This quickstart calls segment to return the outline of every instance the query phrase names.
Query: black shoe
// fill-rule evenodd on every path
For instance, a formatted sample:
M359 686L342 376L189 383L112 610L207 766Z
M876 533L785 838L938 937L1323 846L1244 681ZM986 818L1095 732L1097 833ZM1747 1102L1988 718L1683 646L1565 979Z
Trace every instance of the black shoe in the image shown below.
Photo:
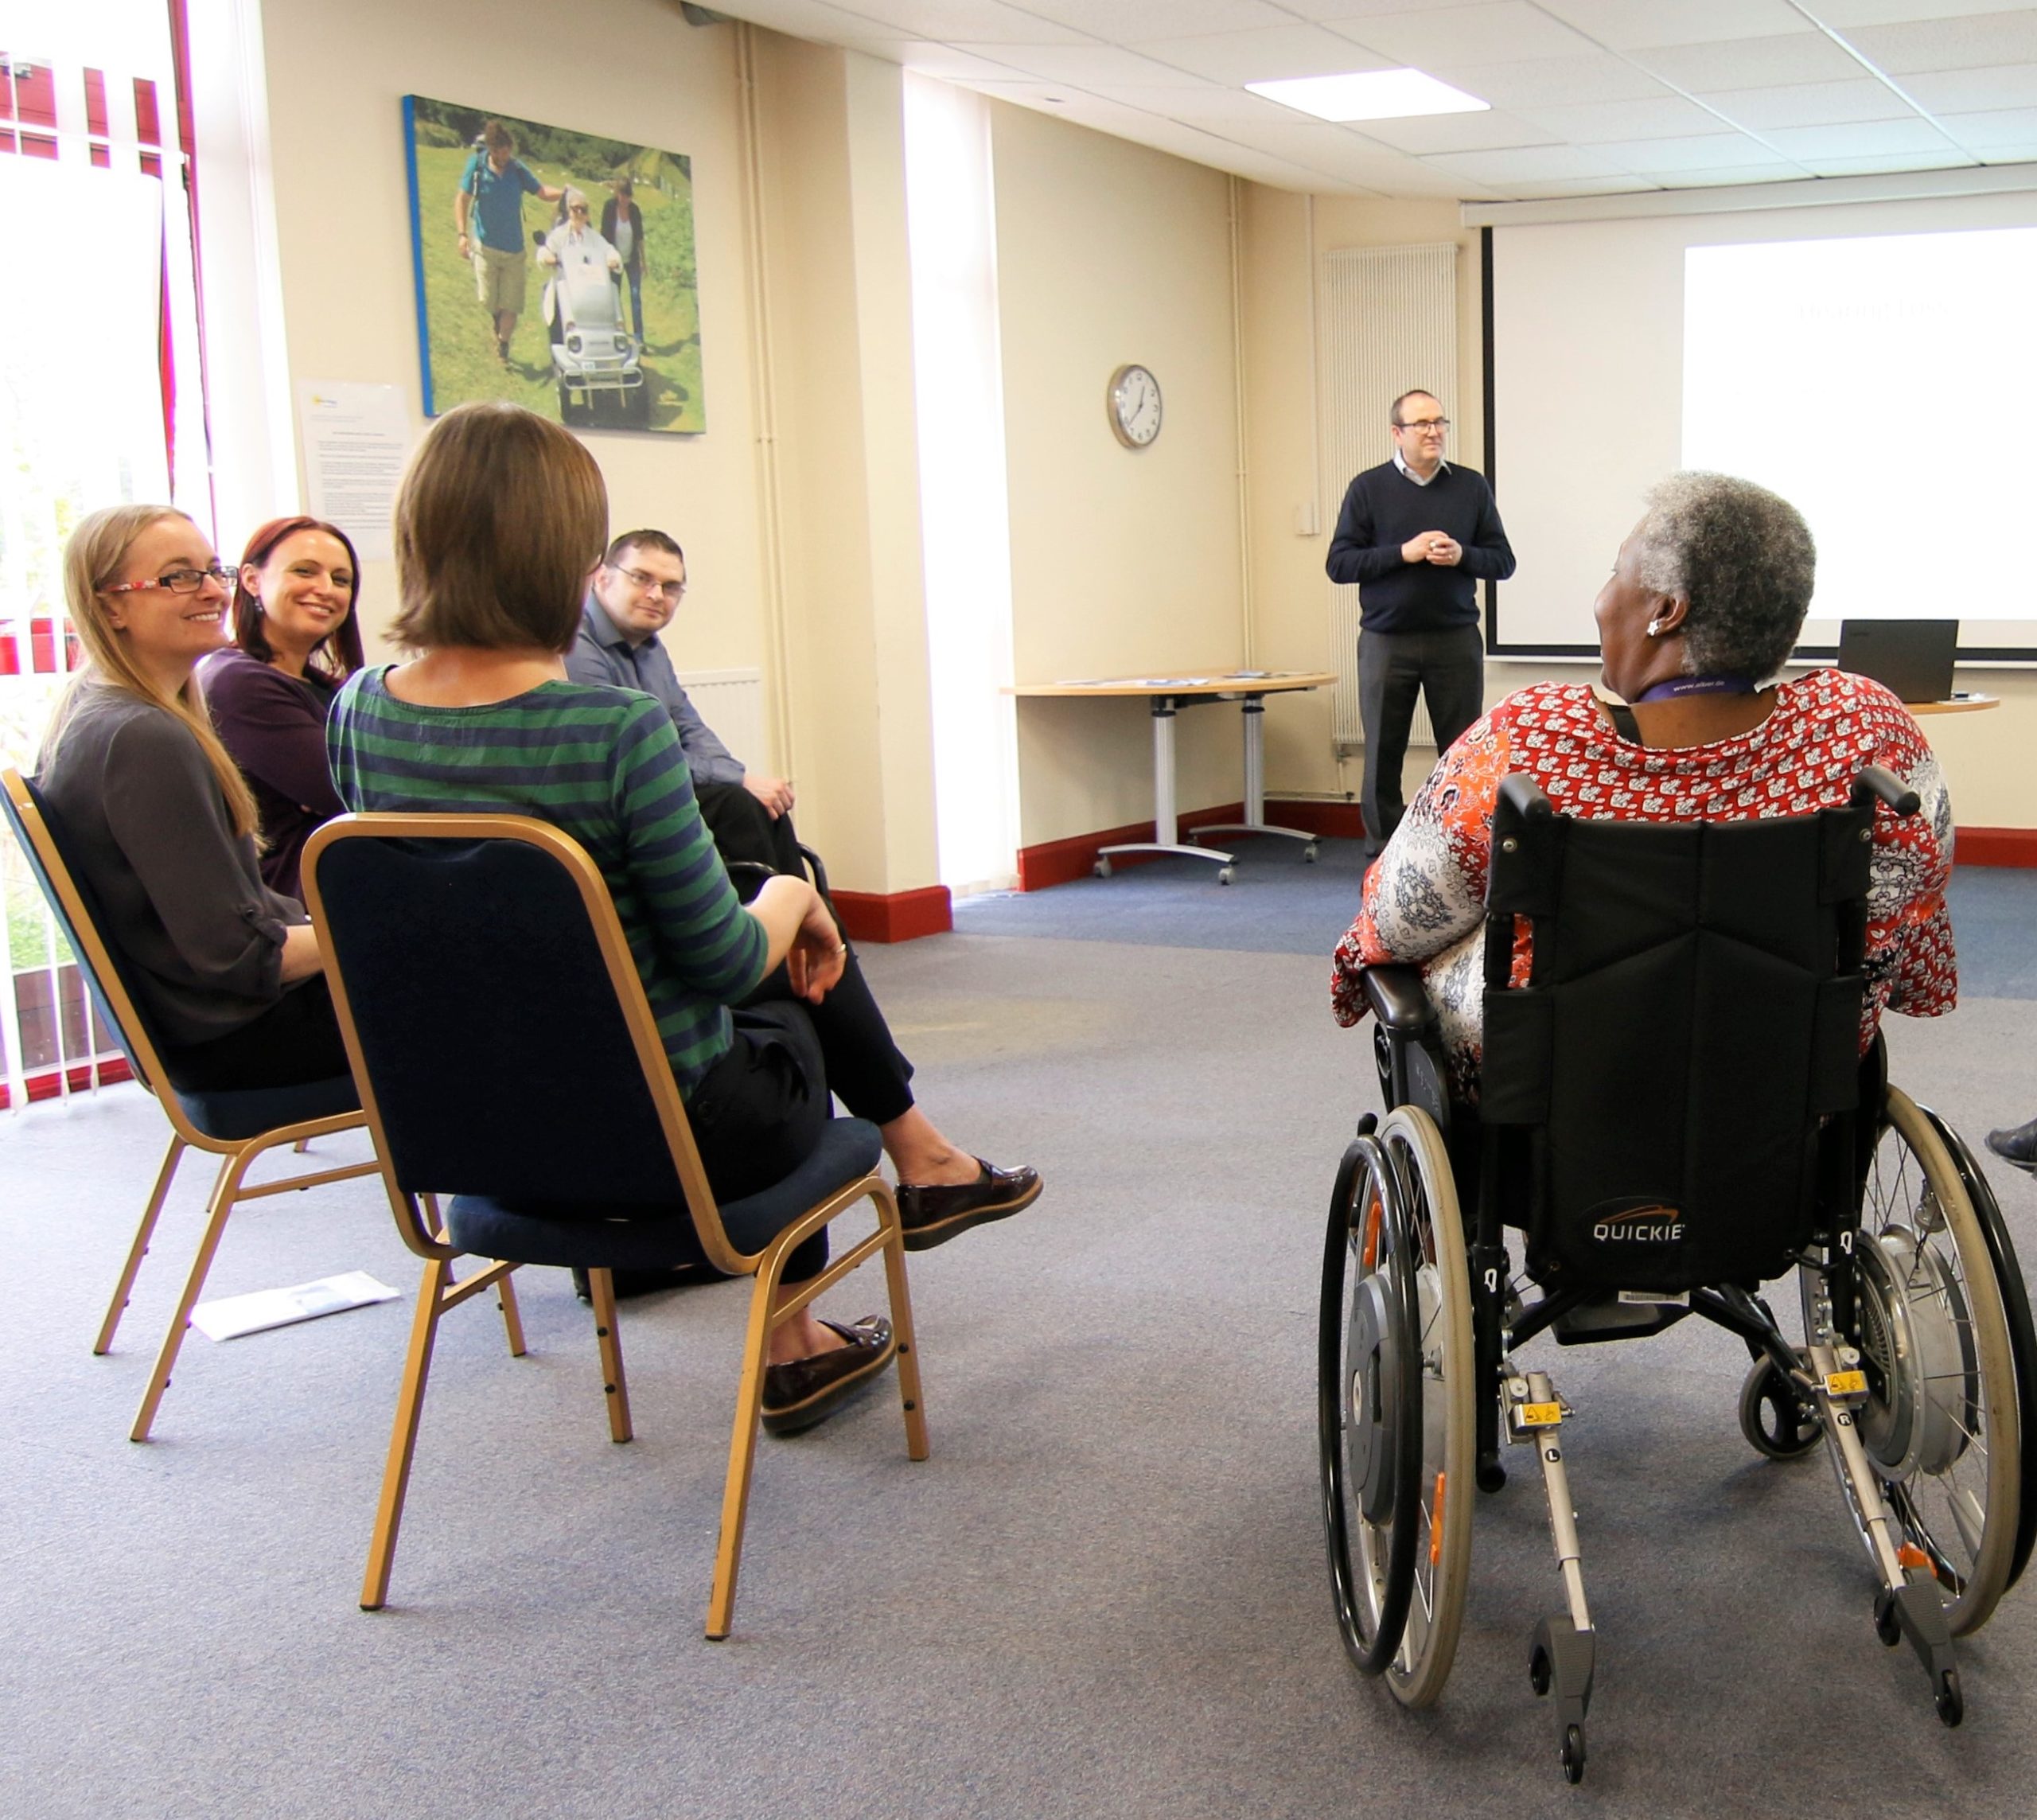
M821 1323L847 1342L846 1346L800 1359L765 1366L761 1409L761 1424L767 1433L778 1436L796 1434L819 1424L869 1386L895 1357L896 1342L890 1321L874 1315L847 1327L828 1320Z
M1990 1151L2005 1161L2025 1171L2037 1174L2037 1117L2020 1126L1990 1132L1985 1142Z
M657 1269L618 1269L612 1271L613 1292L617 1300L629 1299L672 1288L688 1287L727 1280L726 1274L705 1262ZM584 1302L591 1302L591 1292L586 1270L574 1266L571 1272L576 1296Z
M980 1174L976 1182L955 1185L916 1186L901 1184L897 1191L906 1249L917 1251L933 1248L977 1225L1007 1218L1031 1204L1038 1197L1042 1186L1036 1171L1025 1165L1009 1171L998 1169L979 1158Z

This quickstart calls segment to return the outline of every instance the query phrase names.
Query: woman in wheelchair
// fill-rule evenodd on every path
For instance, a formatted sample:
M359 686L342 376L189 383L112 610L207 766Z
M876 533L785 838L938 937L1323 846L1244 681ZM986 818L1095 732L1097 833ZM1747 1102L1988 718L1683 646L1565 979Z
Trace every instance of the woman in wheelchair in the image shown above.
M1889 690L1868 679L1825 668L1779 682L1813 594L1815 555L1809 527L1789 503L1755 484L1726 475L1684 472L1657 485L1595 605L1603 665L1599 684L1542 682L1510 696L1474 724L1445 754L1364 883L1362 908L1335 950L1332 1008L1340 1024L1355 1025L1365 1013L1357 980L1362 968L1392 962L1417 964L1440 1023L1453 1097L1469 1106L1478 1099L1484 908L1493 816L1501 781L1511 774L1531 777L1559 813L1591 820L1689 822L1795 816L1844 802L1864 766L1882 766L1919 797L1921 813L1875 820L1863 1048L1885 1008L1922 1017L1943 1015L1956 1004L1955 954L1943 895L1951 864L1952 815L1942 775L1915 721ZM1516 979L1525 980L1529 955L1514 957Z
M1952 1640L1982 1624L2026 1561L2037 1526L2035 1336L2019 1269L1984 1178L1949 1126L1886 1082L1877 1023L1883 1009L1937 1016L1955 1004L1955 960L1945 901L1953 832L1944 780L1914 719L1879 684L1827 668L1779 682L1812 597L1815 551L1800 514L1748 481L1692 472L1656 487L1595 603L1604 667L1598 686L1544 682L1509 696L1450 747L1365 880L1361 909L1334 953L1332 1009L1346 1026L1375 1015L1387 1116L1365 1115L1339 1169L1326 1238L1318 1366L1319 1436L1333 1590L1348 1653L1408 1706L1432 1703L1449 1674L1463 1611L1474 1495L1504 1484L1503 1443L1531 1445L1544 1482L1568 1609L1538 1626L1529 1654L1535 1691L1553 1693L1564 1771L1581 1777L1594 1643L1560 1428L1569 1412L1545 1373L1516 1364L1514 1352L1546 1330L1564 1345L1646 1336L1694 1313L1736 1336L1751 1357L1739 1411L1749 1442L1776 1460L1827 1446L1878 1581L1877 1635L1917 1650L1946 1723L1964 1710ZM1805 1343L1786 1339L1761 1288L1796 1272Z
M522 813L551 821L585 846L606 880L658 1023L711 1187L722 1198L757 1193L791 1172L817 1143L832 1093L878 1128L898 1176L906 1248L921 1250L1030 1205L1041 1191L1033 1169L999 1170L951 1144L913 1101L910 1074L824 900L805 878L773 875L747 906L740 903L701 819L669 715L639 692L569 681L563 656L576 638L586 587L607 544L606 491L594 460L568 431L516 406L475 404L440 418L415 456L397 501L395 529L401 607L391 634L415 660L356 672L334 704L327 736L339 795L355 811ZM826 1323L804 1311L773 1330L763 1397L763 1425L781 1435L813 1425L889 1364L896 1343L887 1320ZM827 1261L824 1230L796 1250L783 1272L786 1300Z

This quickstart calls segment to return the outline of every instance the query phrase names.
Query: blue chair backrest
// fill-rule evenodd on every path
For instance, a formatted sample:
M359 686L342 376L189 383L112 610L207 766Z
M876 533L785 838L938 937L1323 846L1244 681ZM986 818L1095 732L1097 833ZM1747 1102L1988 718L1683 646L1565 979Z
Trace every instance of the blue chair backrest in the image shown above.
M678 1211L684 1203L672 1153L586 906L574 877L554 855L516 838L403 840L352 836L333 841L313 862L332 953L380 1121L385 1156L404 1192L489 1195L531 1211L576 1212L596 1195L605 1206Z
M92 960L90 949L74 924L10 796L0 789L0 807L58 926L76 960L100 1019L115 1037L137 1079L153 1089L155 1083L133 1033L115 1011ZM107 922L88 879L76 864L63 828L33 779L23 778L25 786L73 887L119 977L119 983L150 1045L159 1054L160 1043L147 1023L134 979L124 970L119 950L108 932Z

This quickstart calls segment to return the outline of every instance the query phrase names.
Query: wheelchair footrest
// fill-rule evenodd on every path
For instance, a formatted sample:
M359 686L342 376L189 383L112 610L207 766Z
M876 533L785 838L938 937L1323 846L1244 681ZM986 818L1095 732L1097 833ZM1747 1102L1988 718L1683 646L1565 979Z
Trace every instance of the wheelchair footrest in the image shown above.
M1906 1638L1930 1677L1935 1708L1941 1720L1949 1726L1959 1725L1963 1717L1963 1700L1952 1636L1936 1584L1922 1577L1898 1588L1885 1589L1877 1596L1875 1615L1877 1634L1889 1647Z
M1584 1725L1591 1697L1595 1663L1594 1632L1577 1628L1568 1615L1543 1618L1536 1627L1531 1650L1530 1678L1537 1696L1553 1694L1561 1760L1567 1778L1573 1783L1581 1780L1585 1761Z

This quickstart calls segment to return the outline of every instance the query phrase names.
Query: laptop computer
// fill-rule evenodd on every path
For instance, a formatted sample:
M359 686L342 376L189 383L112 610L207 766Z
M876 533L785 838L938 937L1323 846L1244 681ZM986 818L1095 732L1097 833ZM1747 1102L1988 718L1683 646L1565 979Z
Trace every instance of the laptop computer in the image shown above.
M1959 622L1953 619L1906 620L1871 619L1844 621L1840 629L1836 667L1882 683L1906 703L1936 702L1951 699Z

